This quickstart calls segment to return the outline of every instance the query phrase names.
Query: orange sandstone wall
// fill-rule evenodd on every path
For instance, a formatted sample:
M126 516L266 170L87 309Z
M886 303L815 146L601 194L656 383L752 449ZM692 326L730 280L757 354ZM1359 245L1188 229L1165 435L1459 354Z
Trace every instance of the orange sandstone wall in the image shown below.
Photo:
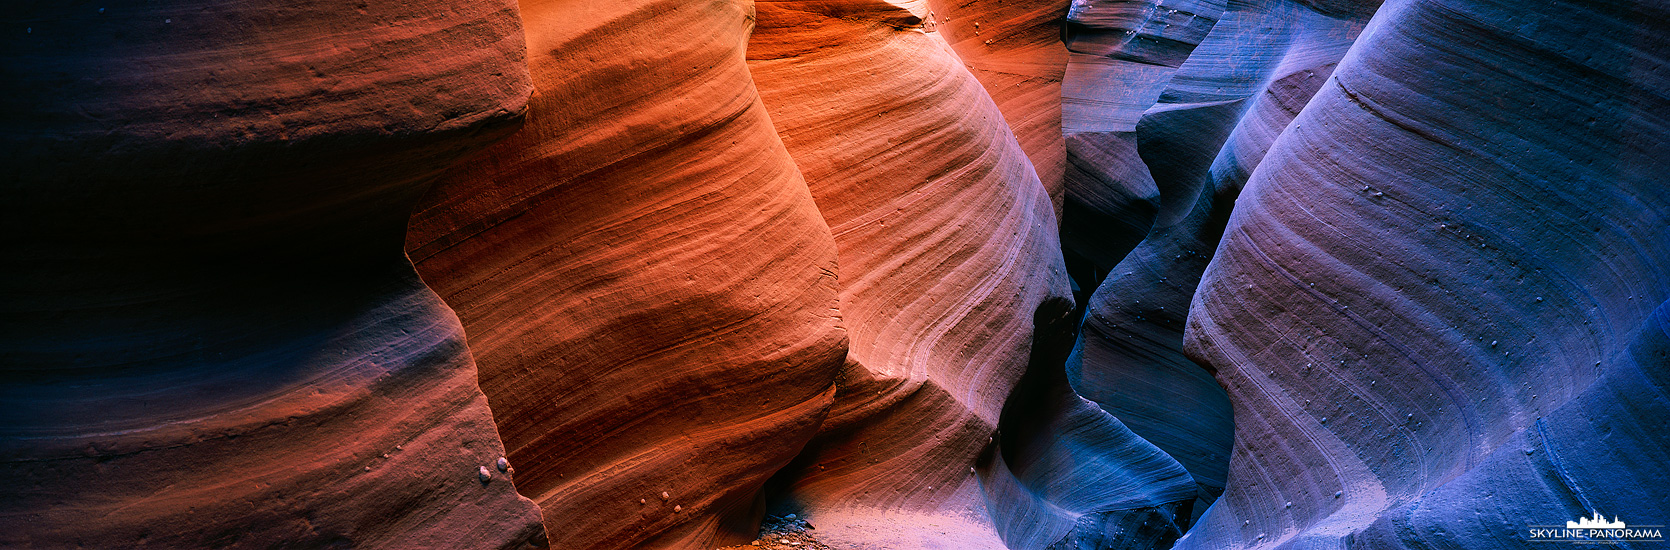
M758 522L761 484L799 452L829 411L848 336L838 325L835 243L804 182L767 118L743 58L752 16L749 3L650 1L610 3L534 1L523 4L534 87L527 123L518 133L448 174L413 217L407 246L423 277L460 313L522 492L541 505L554 548L706 548L751 540Z
M130 5L44 4L11 7L5 17L6 90L0 102L0 365L0 546L160 548L385 547L516 548L544 542L538 510L492 467L503 452L457 318L419 279L402 253L401 237L411 205L450 163L504 135L521 118L530 90L516 5L498 1L351 4L279 0L230 3L177 0Z

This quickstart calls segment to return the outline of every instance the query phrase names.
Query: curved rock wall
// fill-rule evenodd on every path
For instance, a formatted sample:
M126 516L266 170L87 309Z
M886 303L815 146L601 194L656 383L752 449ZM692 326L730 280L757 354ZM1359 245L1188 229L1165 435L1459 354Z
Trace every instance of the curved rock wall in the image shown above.
M1663 501L1630 486L1639 467L1665 463L1661 452L1643 451L1635 465L1608 476L1623 455L1653 447L1665 432L1651 412L1666 406L1658 381L1666 366L1659 344L1662 319L1650 321L1633 349L1631 336L1670 292L1669 196L1655 174L1665 169L1663 60L1656 56L1667 35L1662 11L1642 5L1409 0L1388 2L1327 82L1254 170L1192 305L1186 337L1189 355L1215 369L1235 405L1236 443L1225 494L1180 547L1349 545L1498 547L1524 545L1524 524L1560 524L1596 506L1662 518ZM1584 449L1579 442L1610 429L1605 449Z
M7 13L0 126L0 547L709 548L752 540L768 507L837 548L1497 548L1529 545L1524 529L1598 511L1640 525L1670 516L1657 485L1670 435L1670 191L1666 191L1670 11L1651 3L1478 0L1036 0L634 1L367 5L261 0L233 4L172 1L136 6L24 6Z
M1067 19L1063 35L1070 54L1062 89L1062 130L1066 137L1067 166L1064 177L1064 200L1061 237L1078 298L1084 299L1112 269L1153 227L1161 199L1157 183L1138 155L1135 129L1144 112L1158 101L1177 70L1210 33L1228 6L1223 0L1143 1L1075 0Z
M998 107L1051 197L1059 218L1064 192L1062 180L1066 164L1065 140L1061 130L1062 82L1069 55L1061 35L1070 2L1066 0L1029 0L1024 2L1000 0L929 1L930 11L924 25L945 39Z
M414 274L399 244L409 209L431 181L454 160L499 138L519 120L530 91L517 8L506 2L347 4L301 1L209 2L173 1L130 5L31 5L7 11L6 94L0 94L0 244L0 482L0 547L231 548L393 546L516 548L544 542L538 510L500 474L483 479L503 452L456 317Z
M1229 399L1210 372L1183 355L1184 328L1189 304L1247 176L1279 134L1325 81L1367 18L1335 18L1293 1L1233 2L1218 23L1175 74L1156 104L1143 116L1134 133L1142 168L1152 175L1162 200L1154 228L1108 275L1087 302L1079 350L1066 364L1073 387L1188 468L1199 486L1199 500L1191 509L1198 518L1223 490L1232 442L1233 420Z
M534 85L527 124L520 132L450 173L414 216L408 246L421 274L460 314L481 367L481 378L517 472L518 488L541 505L554 548L707 548L752 540L759 521L761 484L799 452L831 407L836 372L846 352L846 333L837 327L835 241L761 106L743 58L752 13L747 2L643 1L576 6L568 2L527 2L523 5Z
M943 38L922 28L923 12L876 1L759 3L757 28L749 47L750 66L776 126L834 234L841 273L841 312L851 340L834 407L820 436L783 476L787 497L819 518L819 535L850 544L917 548L937 540L967 548L1000 547L972 473L975 459L991 440L1003 403L1030 360L1033 312L1066 294L1051 204L1031 165L996 107Z

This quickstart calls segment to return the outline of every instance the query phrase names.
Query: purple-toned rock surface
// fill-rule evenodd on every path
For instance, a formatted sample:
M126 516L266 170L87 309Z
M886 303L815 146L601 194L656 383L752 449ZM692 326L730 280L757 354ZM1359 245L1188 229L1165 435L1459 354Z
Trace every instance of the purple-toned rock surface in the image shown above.
M1229 400L1210 372L1183 355L1184 320L1200 276L1211 257L1242 184L1275 137L1324 82L1367 18L1337 19L1292 1L1235 3L1172 78L1157 104L1148 110L1134 132L1140 167L1152 174L1161 198L1156 224L1148 236L1111 271L1088 300L1080 348L1066 366L1075 388L1187 467L1199 485L1200 499L1191 510L1197 518L1223 490L1234 424Z
M1661 178L1670 160L1664 124L1666 13L1644 4L1388 1L1306 108L1272 146L1248 182L1192 305L1186 335L1188 354L1215 370L1235 406L1236 440L1225 493L1179 547L1523 547L1526 524L1560 524L1594 510L1650 525L1667 516L1665 495L1646 481L1665 467L1663 318L1649 316L1670 292L1670 197Z

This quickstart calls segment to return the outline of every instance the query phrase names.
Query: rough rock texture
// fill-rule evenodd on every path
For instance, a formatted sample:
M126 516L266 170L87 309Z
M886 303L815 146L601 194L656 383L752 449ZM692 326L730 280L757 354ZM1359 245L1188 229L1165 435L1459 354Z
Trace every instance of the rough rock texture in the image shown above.
M1387 3L1308 106L1275 142L1247 185L1192 305L1186 339L1190 355L1215 369L1235 405L1236 443L1225 493L1179 547L1518 547L1526 524L1559 524L1592 509L1651 524L1670 508L1647 480L1665 468L1664 317L1650 314L1670 292L1670 195L1662 183L1667 151L1666 13L1660 7L1623 3L1396 0Z
M1232 442L1233 422L1230 401L1211 373L1183 355L1185 318L1194 292L1244 182L1272 142L1326 80L1367 19L1367 13L1345 18L1331 17L1308 6L1284 0L1232 3L1212 31L1177 71L1156 105L1150 108L1136 128L1140 168L1152 174L1162 201L1155 226L1146 238L1117 265L1088 300L1079 351L1067 361L1067 370L1075 389L1187 467L1199 486L1199 500L1192 508L1197 518L1223 490Z
M973 475L974 459L987 447L1011 388L1026 370L1032 345L1034 312L1044 306L1059 315L1066 310L1067 285L1056 239L1053 208L1031 165L995 105L939 34L922 32L922 14L876 0L844 2L761 2L749 51L750 67L772 118L835 235L841 272L841 310L851 341L834 408L818 438L782 476L786 498L809 512L824 543L862 548L1002 548Z
M544 540L537 509L501 475L482 483L477 475L503 453L455 316L414 274L400 247L408 210L430 181L459 156L488 144L517 122L530 92L515 4L495 1L354 5L303 1L205 2L171 1L140 5L37 4L9 10L0 141L0 430L0 546L162 548L379 547L514 548Z
M518 473L518 488L541 505L554 548L708 548L751 541L760 518L759 488L809 440L830 406L835 376L845 353L845 333L836 326L835 242L759 102L743 59L751 15L748 3L655 1L592 3L537 1L522 4L535 89L525 128L449 174L414 217L407 246L425 279L459 312L481 368L481 380Z
M1064 194L1062 179L1066 164L1065 142L1061 129L1061 84L1068 60L1068 52L1063 41L1062 28L1070 0L932 0L924 29L938 32L953 48L973 76L979 80L1004 117L1048 192L1059 216Z

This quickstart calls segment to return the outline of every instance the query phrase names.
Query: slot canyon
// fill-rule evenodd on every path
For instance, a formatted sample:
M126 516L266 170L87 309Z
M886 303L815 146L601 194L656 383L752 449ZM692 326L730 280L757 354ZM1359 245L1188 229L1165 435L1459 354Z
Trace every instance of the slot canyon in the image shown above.
M0 17L0 186L0 548L1075 550L1665 548L1670 504L1670 3L1662 0L278 0L94 2L22 2Z

